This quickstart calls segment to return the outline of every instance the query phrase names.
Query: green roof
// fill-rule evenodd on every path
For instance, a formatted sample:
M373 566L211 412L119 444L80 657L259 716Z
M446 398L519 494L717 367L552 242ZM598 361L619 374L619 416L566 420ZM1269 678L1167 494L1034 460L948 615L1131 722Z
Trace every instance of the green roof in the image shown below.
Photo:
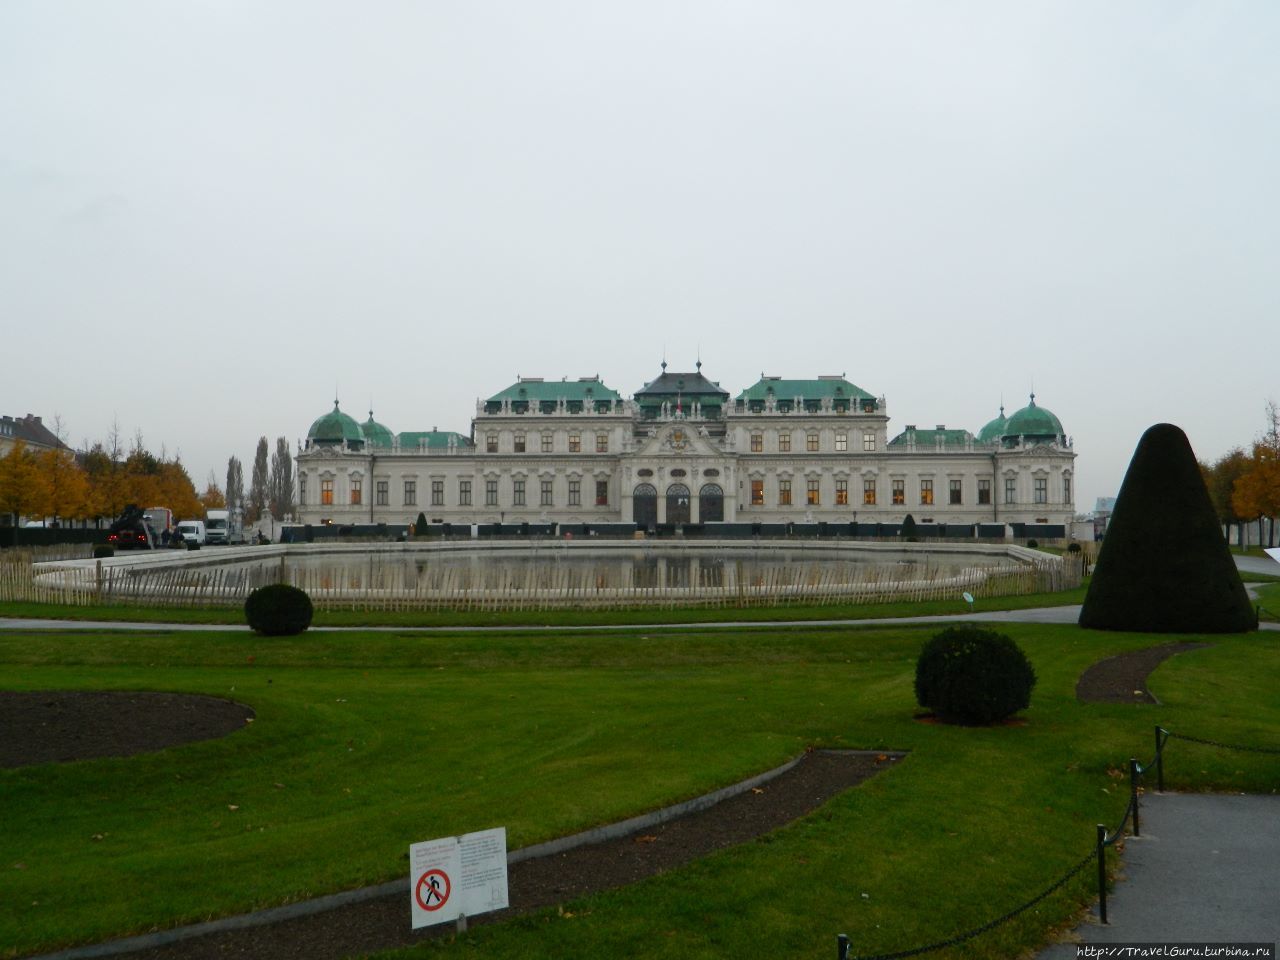
M1060 421L1051 411L1036 405L1034 392L1030 397L1029 405L1017 411L1009 417L1003 432L1003 437L1012 439L1021 437L1049 439L1065 435Z
M622 397L615 391L605 386L598 377L573 380L546 381L540 378L522 378L509 387L489 398L488 403L499 403L504 400L538 402L553 402L561 400L581 402L621 401Z
M874 399L871 394L841 377L823 377L816 379L786 379L778 377L762 377L757 383L743 391L736 399L748 401L764 401L771 395L777 400L791 401L798 397L807 401L820 400L828 398L857 400Z
M398 436L400 450L412 450L420 448L425 440L425 447L430 450L447 449L450 445L451 437L454 445L459 448L472 446L470 439L465 435L452 431L434 431L409 431L401 432Z
M906 447L913 436L916 447L935 448L940 444L944 447L965 447L973 437L969 431L962 429L918 429L909 425L903 432L889 441L888 447Z
M360 425L366 442L372 447L391 448L393 439L392 432L386 427L373 419L373 413L370 409L368 420Z
M355 419L340 411L338 402L335 398L333 410L314 421L307 434L309 440L319 445L340 445L344 442L357 446L363 446L365 438L360 426Z
M977 441L984 443L998 442L1004 434L1007 420L1004 414L1004 408L1001 404L999 415L981 428L977 435Z

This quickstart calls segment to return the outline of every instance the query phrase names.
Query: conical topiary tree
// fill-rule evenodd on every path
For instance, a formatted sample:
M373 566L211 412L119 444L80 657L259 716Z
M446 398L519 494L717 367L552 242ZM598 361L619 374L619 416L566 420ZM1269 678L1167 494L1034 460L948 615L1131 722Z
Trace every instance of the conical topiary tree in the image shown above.
M1140 439L1122 484L1079 619L1080 625L1087 628L1147 632L1230 633L1255 629L1255 615L1219 525L1218 519L1188 440L1182 430L1164 422L1148 429Z

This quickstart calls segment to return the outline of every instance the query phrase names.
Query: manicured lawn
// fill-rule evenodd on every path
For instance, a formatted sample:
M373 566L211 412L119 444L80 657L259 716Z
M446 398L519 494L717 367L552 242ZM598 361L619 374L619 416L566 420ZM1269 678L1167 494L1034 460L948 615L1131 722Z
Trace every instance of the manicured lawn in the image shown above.
M513 923L474 929L464 945L434 944L418 952L540 957L815 957L831 953L836 932L849 932L861 953L903 949L981 922L1021 902L1088 852L1095 822L1116 822L1126 800L1125 783L1109 773L1149 751L1155 722L1196 735L1253 744L1280 744L1280 701L1274 694L1280 639L1269 634L1211 638L1214 646L1169 660L1153 679L1163 707L1089 706L1074 702L1074 685L1082 668L1103 656L1177 638L1085 632L1073 627L1008 626L1027 651L1041 678L1024 726L955 729L914 721L913 660L929 629L865 627L538 634L316 634L269 640L242 633L0 633L0 689L183 690L232 697L255 708L256 722L227 738L138 757L0 771L0 955L11 956L187 922L404 876L409 842L503 825L513 848L671 803L767 769L813 745L909 749L908 759L791 827L650 881ZM1280 783L1280 759L1173 743L1166 776L1174 786L1272 792ZM1087 872L1059 894L971 947L973 957L1007 957L1037 943L1091 896Z

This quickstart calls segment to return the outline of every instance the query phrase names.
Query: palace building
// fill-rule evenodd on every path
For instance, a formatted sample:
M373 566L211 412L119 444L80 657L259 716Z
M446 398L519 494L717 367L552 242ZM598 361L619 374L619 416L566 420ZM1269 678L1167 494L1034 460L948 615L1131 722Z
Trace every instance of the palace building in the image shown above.
M975 434L963 428L906 426L891 437L886 399L867 392L840 375L798 380L766 376L734 396L701 372L668 372L664 361L661 374L627 399L596 377L554 380L523 378L478 404L469 435L434 429L396 433L370 417L362 423L335 407L312 424L297 454L299 519L305 524L411 524L421 514L431 523L474 524L529 522L568 524L635 523L641 527L719 522L899 524L909 513L918 524L1068 526L1074 517L1074 448L1057 417L1034 399L1006 418L1004 411Z

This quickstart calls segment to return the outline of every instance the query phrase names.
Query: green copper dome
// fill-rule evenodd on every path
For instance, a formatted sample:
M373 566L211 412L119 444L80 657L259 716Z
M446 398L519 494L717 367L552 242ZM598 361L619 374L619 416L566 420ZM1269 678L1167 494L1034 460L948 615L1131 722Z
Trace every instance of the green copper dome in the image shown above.
M1030 397L1029 405L1017 411L1009 417L1003 430L1003 436L1009 441L1015 441L1019 438L1052 440L1064 436L1064 430L1058 418L1047 409L1036 405L1034 392Z
M389 428L375 421L373 417L373 411L369 410L369 419L359 426L367 444L373 447L390 449L393 442L393 435Z
M340 446L345 442L349 445L358 449L363 447L365 438L360 425L350 416L341 412L336 398L333 411L318 418L310 427L307 437L312 444L323 446Z
M999 441L1004 434L1008 422L1004 414L1004 408L1002 403L998 417L990 421L982 427L977 436L977 441L981 443L994 443Z

